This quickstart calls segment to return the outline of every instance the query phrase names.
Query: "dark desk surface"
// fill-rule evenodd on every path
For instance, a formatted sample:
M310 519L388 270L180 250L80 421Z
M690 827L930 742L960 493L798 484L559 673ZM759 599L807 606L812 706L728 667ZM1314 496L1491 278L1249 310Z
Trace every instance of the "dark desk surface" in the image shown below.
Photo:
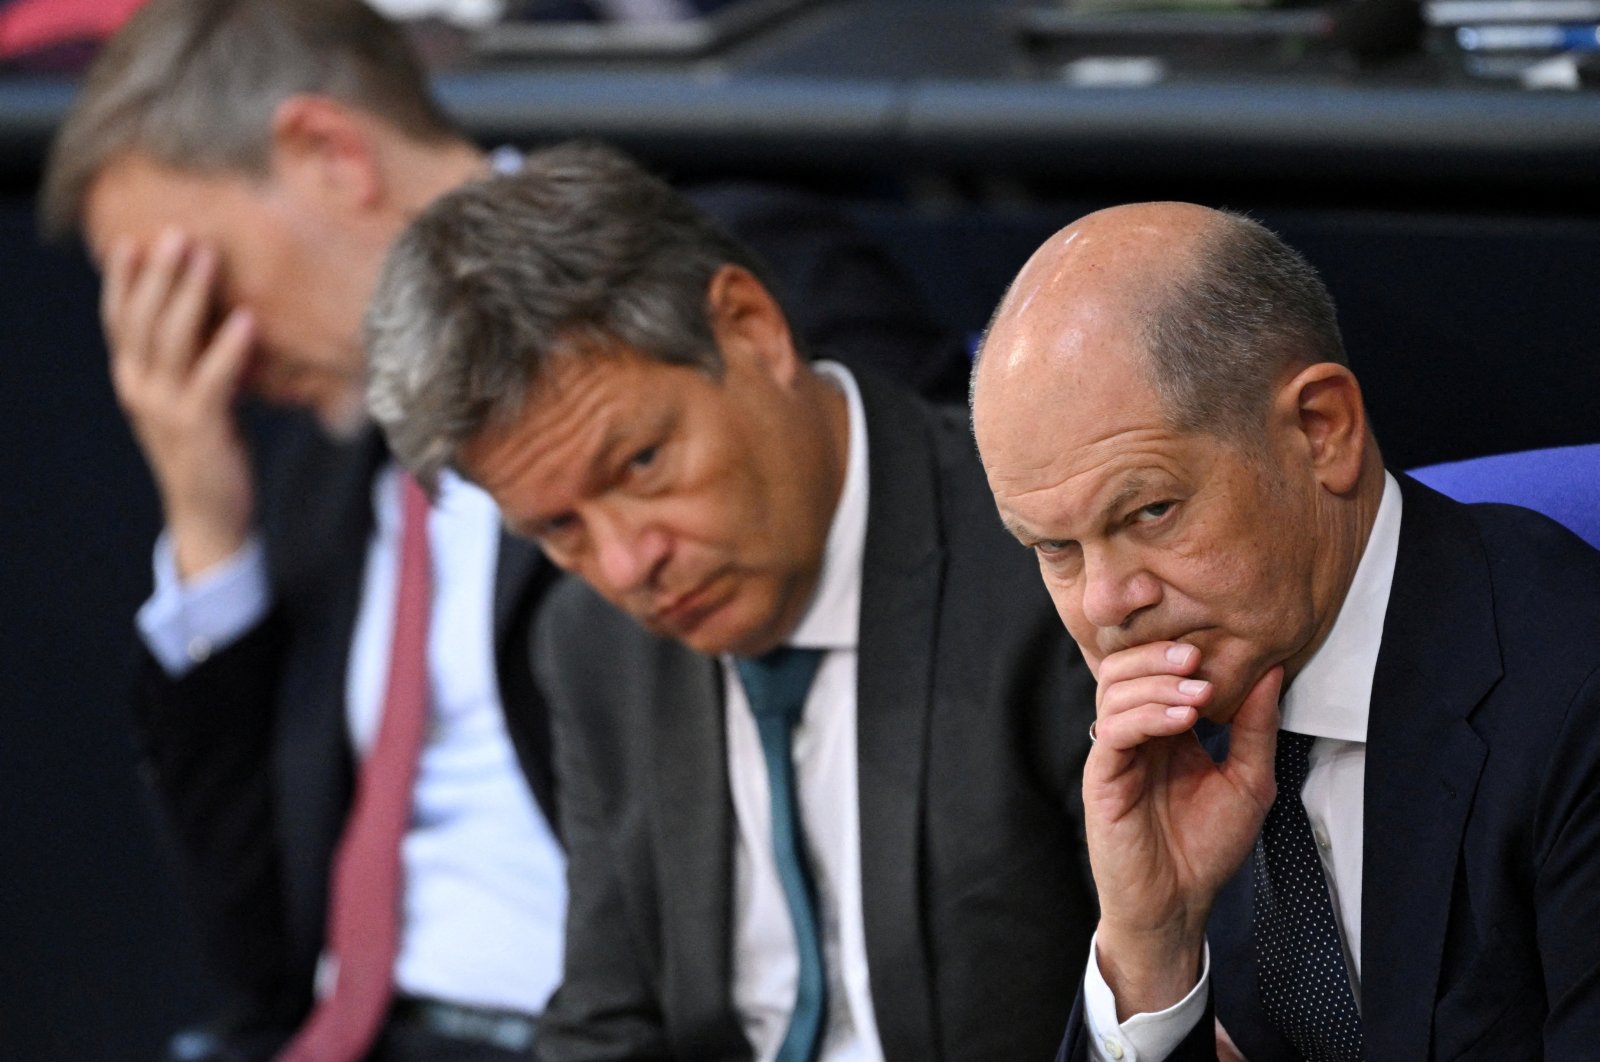
M523 143L580 134L609 138L666 166L818 174L929 173L1109 186L1130 182L1140 193L1199 182L1282 186L1284 198L1358 192L1378 200L1410 190L1473 200L1478 207L1517 211L1536 198L1538 208L1591 213L1600 167L1600 92L1528 92L1498 83L1468 81L1435 57L1362 72L1317 55L1295 65L1272 59L1253 72L1237 68L1211 73L1175 62L1167 80L1141 88L1086 88L1063 83L1054 60L1030 62L1018 39L1014 6L943 0L829 0L784 17L704 58L649 60L480 59L437 75L444 103L477 139ZM68 81L0 79L0 170L18 185L36 171L46 144L74 89Z

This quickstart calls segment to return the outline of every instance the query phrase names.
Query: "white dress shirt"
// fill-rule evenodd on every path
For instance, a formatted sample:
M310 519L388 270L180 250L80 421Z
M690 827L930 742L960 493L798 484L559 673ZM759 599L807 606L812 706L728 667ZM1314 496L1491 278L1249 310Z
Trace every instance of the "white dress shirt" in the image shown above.
M1397 481L1386 472L1383 497L1357 571L1329 635L1284 693L1281 705L1281 729L1316 736L1309 753L1308 775L1301 794L1321 858L1346 954L1346 964L1358 1008L1360 1004L1362 851L1366 736L1373 681L1398 551L1402 501ZM1166 1057L1203 1016L1209 976L1209 951L1196 987L1182 1001L1159 1013L1134 1015L1118 1024L1114 998L1099 969L1093 943L1085 983L1085 1010L1092 1054L1105 1062L1132 1062Z
M560 979L565 908L564 855L529 791L505 728L493 655L492 608L500 523L490 496L455 476L445 475L428 526L434 581L429 633L430 726L418 771L411 824L403 844L404 913L395 984L402 993L538 1015ZM261 546L254 538L238 555L185 584L179 577L165 536L156 549L156 592L139 613L140 634L165 670L176 678L262 621L272 603ZM375 741L387 673L401 534L400 473L392 464L374 480L375 525L366 552L362 595L346 673L347 722L355 753L363 758Z
M787 645L826 650L792 737L798 804L818 902L828 994L828 1020L819 1062L881 1062L883 1054L878 1037L869 980L861 891L860 836L857 767L857 656L862 564L868 509L867 438L859 391L844 367L822 361L815 366L845 394L849 411L849 449L844 487L829 532L817 591ZM772 1062L787 1030L796 995L799 964L792 925L773 856L767 774L758 732L730 657L723 658L729 778L737 826L735 849L733 1001L758 1062Z

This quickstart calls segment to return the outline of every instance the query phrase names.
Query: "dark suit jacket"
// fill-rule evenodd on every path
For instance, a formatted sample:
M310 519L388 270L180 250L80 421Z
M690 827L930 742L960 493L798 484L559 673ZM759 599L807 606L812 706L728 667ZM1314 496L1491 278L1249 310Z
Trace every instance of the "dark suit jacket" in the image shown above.
M142 661L136 694L140 739L159 804L176 842L180 873L213 965L240 998L236 1010L223 1019L221 1035L247 1057L263 1056L300 1023L309 1008L313 970L323 942L329 866L350 801L353 774L345 723L344 684L371 526L371 487L385 454L375 433L352 444L333 444L304 418L291 416L266 433L255 455L262 479L258 504L275 606L265 622L175 683L148 656ZM911 376L931 393L946 394L965 373L965 355L927 317L905 277L832 206L812 196L731 182L691 193L698 203L771 263L773 285L792 311L797 333L814 352ZM529 543L507 537L502 540L496 581L495 620L498 673L510 733L525 774L545 814L556 823L549 727L527 658L529 631L555 572Z
M1600 1056L1600 799L1600 555L1549 519L1503 504L1462 506L1402 476L1404 503L1398 559L1374 681L1366 759L1362 928L1362 995L1365 1053L1369 1058L1460 1060L1575 1059ZM1221 893L1210 923L1214 1011L1250 1062L1299 1058L1267 1025L1260 1009L1250 934L1251 886L1247 867ZM1185 1060L1215 1057L1209 1017L1172 1057ZM1079 1000L1062 1057L1084 1058L1087 1047Z
M179 842L184 880L214 962L244 997L228 1032L259 1049L296 1027L309 1007L312 971L322 946L328 870L351 796L353 775L343 707L348 655L360 595L365 549L372 526L371 484L384 453L375 432L352 444L336 445L307 423L281 426L260 504L275 607L263 623L175 683L148 658L142 668L136 704L147 768ZM499 680L519 761L545 815L556 821L547 720L527 665L526 646L537 603L556 573L530 543L503 535L498 562L494 614Z
M1095 915L1082 847L1079 778L1093 702L1093 681L1055 616L1031 556L1003 532L979 466L964 412L941 413L861 373L869 446L869 499L858 656L860 826L865 929L876 1018L887 1059L901 1062L1044 1058L1058 1041ZM557 589L536 635L541 673L556 723L570 887L567 977L546 1012L539 1049L545 1060L676 1059L706 1062L750 1056L730 998L734 821L727 774L721 673L717 661L646 633L574 581Z

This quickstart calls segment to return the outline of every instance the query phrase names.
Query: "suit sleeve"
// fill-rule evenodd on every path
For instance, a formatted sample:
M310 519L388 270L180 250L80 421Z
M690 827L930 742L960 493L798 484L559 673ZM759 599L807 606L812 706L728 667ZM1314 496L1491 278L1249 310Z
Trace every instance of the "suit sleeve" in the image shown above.
M1600 936L1595 925L1596 897L1600 897L1600 750L1600 672L1591 673L1567 715L1536 824L1538 836L1534 902L1538 944L1548 1008L1544 1032L1544 1057L1574 1058L1590 1056L1600 1035Z
M245 992L248 1006L264 1021L293 1019L285 928L270 781L270 756L276 687L283 647L281 623L272 613L240 638L175 680L147 651L142 652L133 698L144 770L178 850L180 874L210 958L231 983Z
M657 993L638 957L643 953L632 927L607 828L605 788L619 765L595 761L584 733L584 706L558 679L548 637L536 636L535 672L547 693L555 736L556 775L559 782L561 832L567 848L569 892L563 982L549 1002L541 1022L537 1051L543 1062L648 1062L671 1059Z

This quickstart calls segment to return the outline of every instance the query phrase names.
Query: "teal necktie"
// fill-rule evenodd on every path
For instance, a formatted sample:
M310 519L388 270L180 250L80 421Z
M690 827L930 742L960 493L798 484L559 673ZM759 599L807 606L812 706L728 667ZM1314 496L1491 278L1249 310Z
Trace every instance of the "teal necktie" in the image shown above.
M773 851L778 875L791 916L799 961L797 996L790 1022L775 1062L814 1062L822 1044L827 1012L826 983L815 891L805 854L805 839L799 815L790 740L792 731L802 716L806 696L822 656L822 650L780 647L760 657L736 659L735 665L756 722L768 773Z

